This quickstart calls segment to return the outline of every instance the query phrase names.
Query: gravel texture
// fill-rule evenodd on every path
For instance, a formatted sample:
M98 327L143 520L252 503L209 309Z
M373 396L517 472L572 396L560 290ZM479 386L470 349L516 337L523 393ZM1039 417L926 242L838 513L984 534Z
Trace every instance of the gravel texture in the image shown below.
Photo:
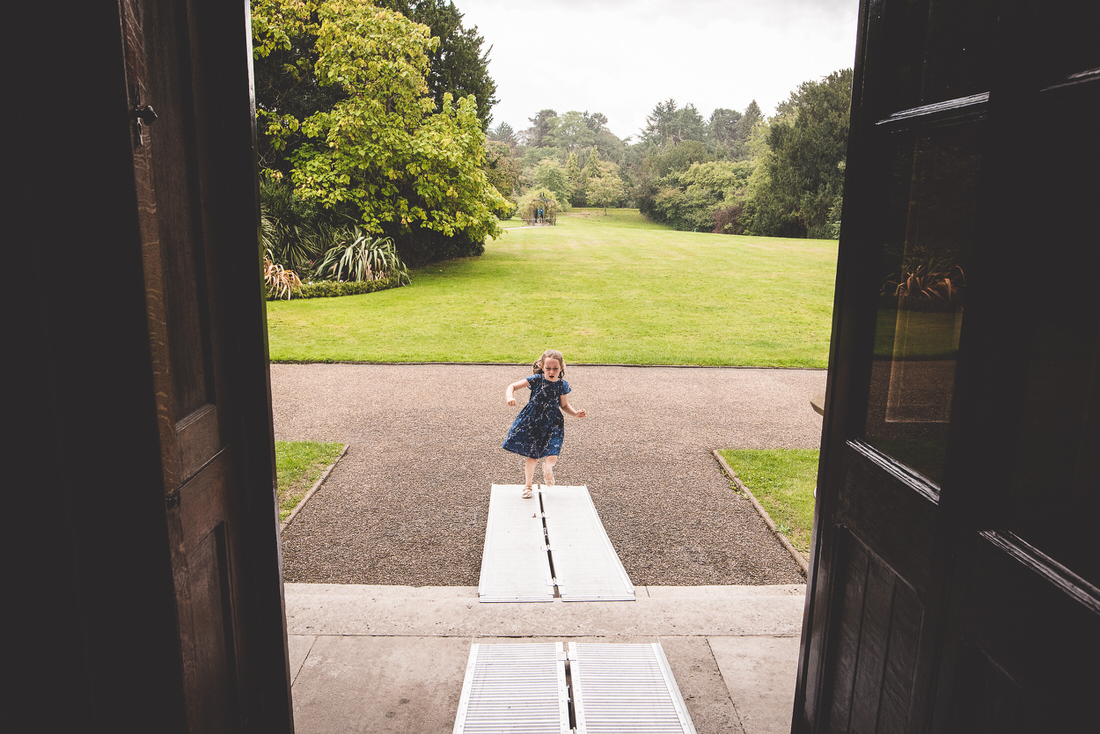
M281 440L339 441L350 445L346 455L283 534L285 581L433 586L477 586L491 484L523 484L523 459L500 448L505 432L526 399L527 390L517 391L518 407L505 405L505 385L532 374L529 366L446 365L278 364L271 366L275 436ZM586 419L566 417L566 439L555 473L558 485L587 485L609 536L634 584L681 586L803 583L798 567L745 497L732 490L711 452L725 448L818 447L822 421L809 400L825 389L826 372L818 370L589 366L567 366L571 406L588 410Z

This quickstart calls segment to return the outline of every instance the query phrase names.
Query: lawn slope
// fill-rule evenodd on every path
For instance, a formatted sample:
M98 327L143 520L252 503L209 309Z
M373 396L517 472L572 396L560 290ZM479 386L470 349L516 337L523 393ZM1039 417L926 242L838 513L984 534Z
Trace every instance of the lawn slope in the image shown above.
M488 242L484 256L440 263L413 272L413 286L357 296L268 303L270 353L272 361L457 362L530 362L546 347L561 349L571 363L675 364L825 368L827 358L837 245L834 241L742 237L672 231L649 223L634 210L582 210L559 218L557 226L509 228L500 239Z

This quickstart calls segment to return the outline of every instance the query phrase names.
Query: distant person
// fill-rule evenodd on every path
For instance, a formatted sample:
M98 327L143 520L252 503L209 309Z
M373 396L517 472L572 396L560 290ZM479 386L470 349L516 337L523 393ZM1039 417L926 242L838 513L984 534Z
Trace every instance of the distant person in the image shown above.
M502 448L525 457L525 483L522 495L524 499L532 498L532 482L536 465L541 458L545 484L553 486L555 482L553 470L561 450L564 437L564 419L562 411L579 418L586 417L586 411L572 408L566 396L572 389L563 379L565 370L564 357L560 351L549 349L533 365L535 374L511 384L506 388L506 401L509 406L516 406L514 390L527 387L531 390L529 401L521 410L507 433Z

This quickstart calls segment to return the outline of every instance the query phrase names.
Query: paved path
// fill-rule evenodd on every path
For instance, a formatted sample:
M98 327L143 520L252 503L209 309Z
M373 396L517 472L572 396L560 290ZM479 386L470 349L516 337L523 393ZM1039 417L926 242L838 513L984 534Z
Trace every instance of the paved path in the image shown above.
M505 644L546 642L661 643L698 734L790 734L805 586L639 587L637 602L478 604L477 588L286 584L286 602L295 726L297 734L452 734L472 643Z
M522 483L522 459L499 448L505 432L518 410L504 404L504 386L531 373L524 366L311 364L271 366L276 438L339 441L349 444L348 453L283 536L285 577L288 582L438 586L477 586L491 483ZM825 371L694 368L568 366L566 378L573 388L570 404L588 411L587 419L566 418L566 441L556 472L559 484L587 484L603 523L634 584L671 586L789 584L803 581L793 560L770 533L747 500L731 490L710 452L718 448L817 447L822 423L808 401L825 388Z

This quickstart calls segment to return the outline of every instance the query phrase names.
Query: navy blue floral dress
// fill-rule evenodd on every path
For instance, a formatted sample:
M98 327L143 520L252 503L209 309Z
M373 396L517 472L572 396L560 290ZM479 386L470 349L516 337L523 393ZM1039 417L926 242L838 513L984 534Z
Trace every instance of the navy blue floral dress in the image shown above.
M520 412L507 433L503 448L511 452L535 459L559 455L564 437L564 419L560 407L560 397L572 391L569 385L565 380L550 381L537 374L526 378L531 392L529 401Z

